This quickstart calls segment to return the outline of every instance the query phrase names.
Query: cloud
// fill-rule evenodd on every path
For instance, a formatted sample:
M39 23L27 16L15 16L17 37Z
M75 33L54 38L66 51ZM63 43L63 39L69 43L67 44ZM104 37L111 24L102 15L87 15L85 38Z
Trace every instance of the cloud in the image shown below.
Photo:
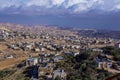
M52 0L52 5L56 5L58 7L62 5L65 1L66 0Z
M114 9L120 9L120 4L116 5L115 5Z
M25 10L29 12L29 11L33 12L31 11L35 12L34 11L39 13L40 12L48 11L49 13L49 11L53 13L54 12L65 12L65 10L71 13L78 13L85 12L93 10L107 11L105 12L120 10L120 0L0 0L0 12L1 12L5 11L9 9L14 9L10 11L12 12L13 11L14 13L14 10L17 10L17 12L22 12L24 11L25 13Z
M120 4L115 7L118 9L120 9Z

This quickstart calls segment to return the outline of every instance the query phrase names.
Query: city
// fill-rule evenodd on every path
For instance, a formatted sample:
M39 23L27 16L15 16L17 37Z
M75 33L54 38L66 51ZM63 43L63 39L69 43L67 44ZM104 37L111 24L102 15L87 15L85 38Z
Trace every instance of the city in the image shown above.
M120 0L0 0L0 80L120 80Z
M23 80L29 79L27 80L32 79L37 80L35 79L56 80L57 78L61 78L63 80L74 80L70 76L70 75L74 74L75 76L76 72L73 73L71 70L77 69L81 68L80 65L84 67L86 66L86 71L87 69L87 65L89 70L89 65L95 68L97 72L93 71L95 72L92 71L92 77L94 74L94 78L89 78L92 79L104 79L110 75L103 77L99 77L101 76L100 72L106 72L106 74L111 74L111 75L115 74L120 73L120 61L119 63L120 57L119 53L120 51L120 40L118 39L109 38L105 38L87 37L76 34L74 31L66 30L62 30L56 27L47 27L43 26L25 27L21 25L7 23L5 24L1 24L0 33L0 70L8 69L8 71L10 70L11 76L8 75L7 78L9 79L4 79L5 77L2 78L1 74L1 79L7 80L12 78L14 77L10 77L13 76L16 78L20 77L20 73L23 78ZM76 63L73 65L74 61ZM89 61L90 59L90 63L88 63ZM72 58L72 63L71 61Z

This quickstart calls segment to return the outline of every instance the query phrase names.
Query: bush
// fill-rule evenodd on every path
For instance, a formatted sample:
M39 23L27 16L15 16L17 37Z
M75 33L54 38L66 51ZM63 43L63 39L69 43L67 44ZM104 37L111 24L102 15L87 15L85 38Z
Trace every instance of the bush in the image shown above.
M58 76L54 79L56 80L60 80L62 79Z
M5 69L5 70L0 71L0 78L3 78L7 76L8 75L10 75L14 73L16 71L10 70Z

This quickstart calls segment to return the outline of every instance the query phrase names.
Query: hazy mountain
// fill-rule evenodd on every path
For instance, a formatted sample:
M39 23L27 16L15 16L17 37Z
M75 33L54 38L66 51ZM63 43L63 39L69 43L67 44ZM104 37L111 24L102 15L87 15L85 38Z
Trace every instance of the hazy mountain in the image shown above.
M17 23L27 25L34 25L38 24L47 25L56 25L60 27L72 27L87 28L105 29L116 30L120 30L120 14L118 13L105 13L107 14L103 13L102 14L94 13L90 13L89 11L89 13L78 15L67 14L59 15L30 15L14 14L0 14L0 22L6 22Z

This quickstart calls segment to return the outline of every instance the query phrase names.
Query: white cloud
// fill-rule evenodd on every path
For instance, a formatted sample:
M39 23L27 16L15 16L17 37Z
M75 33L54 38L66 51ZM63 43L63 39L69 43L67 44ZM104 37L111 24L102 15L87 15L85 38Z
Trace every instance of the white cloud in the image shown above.
M30 1L26 2L26 5L29 6L34 6L32 5L37 6L42 6L48 8L53 5L50 5L50 1L48 0L28 0Z
M120 8L120 0L0 0L0 9L1 11L12 6L16 7L17 8L22 6L22 8L27 7L27 8L31 8L31 6L37 6L36 9L36 10L40 10L37 8L43 9L43 10L51 8L52 11L52 8L55 8L61 11L62 9L65 10L65 9L70 11L74 13L78 13L91 10L92 9L99 10L110 11L119 10ZM41 9L40 11L42 11ZM41 7L43 8L40 8Z
M120 7L120 4L116 5L115 5L114 9L118 9L119 11Z
M52 0L52 4L58 6L58 7L62 5L65 1L66 0Z
M66 3L63 5L67 8L72 7L70 6L75 6L75 5L87 3L87 0L69 0L63 3Z

